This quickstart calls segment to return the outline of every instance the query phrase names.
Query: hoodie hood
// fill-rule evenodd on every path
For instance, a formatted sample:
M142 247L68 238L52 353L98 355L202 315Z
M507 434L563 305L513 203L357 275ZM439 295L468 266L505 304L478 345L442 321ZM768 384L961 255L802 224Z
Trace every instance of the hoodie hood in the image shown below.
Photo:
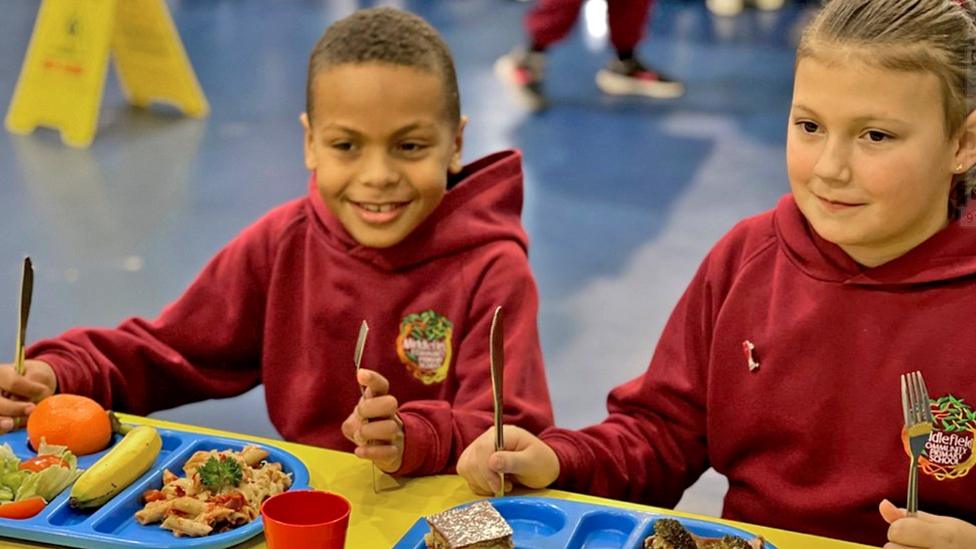
M373 248L364 246L355 241L333 213L329 210L317 189L314 174L310 177L308 201L311 209L310 216L317 221L317 227L325 238L326 243L384 270L397 271L447 255L453 254L497 240L512 240L527 250L527 237L521 223L521 211L523 203L521 153L510 149L487 156L465 166L461 172L449 178L447 192L438 207L400 243L388 248Z
M860 285L894 286L944 282L976 274L976 225L964 223L967 218L965 212L959 221L954 221L922 243L903 255L878 267L870 268L859 264L838 246L820 237L813 229L797 207L792 195L785 195L774 210L773 222L781 247L792 263L813 278L824 281ZM971 203L967 213L976 211Z

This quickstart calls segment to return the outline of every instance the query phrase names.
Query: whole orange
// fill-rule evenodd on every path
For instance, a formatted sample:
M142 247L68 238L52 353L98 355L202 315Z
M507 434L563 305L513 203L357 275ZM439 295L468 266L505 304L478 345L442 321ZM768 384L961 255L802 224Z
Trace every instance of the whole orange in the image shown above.
M69 394L57 394L46 398L37 404L27 421L27 433L32 446L37 451L43 436L47 444L64 445L74 454L80 456L100 451L108 446L112 437L112 428L108 413L95 401L87 397Z

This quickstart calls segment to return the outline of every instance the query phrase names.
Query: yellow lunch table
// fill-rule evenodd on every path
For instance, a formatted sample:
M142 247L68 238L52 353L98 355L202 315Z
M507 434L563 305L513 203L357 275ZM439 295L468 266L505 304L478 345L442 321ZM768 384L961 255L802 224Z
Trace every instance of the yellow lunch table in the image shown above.
M299 457L309 469L311 487L340 493L351 502L352 508L346 545L350 549L390 548L423 516L437 513L454 506L482 498L472 493L463 479L455 475L443 475L399 480L400 486L377 494L372 491L371 464L351 454L304 445L122 414L123 422L148 424L167 429L196 432L254 441L261 444L277 446ZM761 535L781 549L854 549L868 546L770 528L721 520L668 510L555 490L519 490L514 494L556 498L648 512L664 513L725 523ZM47 545L0 537L0 547L21 548L51 547ZM239 548L256 549L266 547L263 536L259 535L241 544Z

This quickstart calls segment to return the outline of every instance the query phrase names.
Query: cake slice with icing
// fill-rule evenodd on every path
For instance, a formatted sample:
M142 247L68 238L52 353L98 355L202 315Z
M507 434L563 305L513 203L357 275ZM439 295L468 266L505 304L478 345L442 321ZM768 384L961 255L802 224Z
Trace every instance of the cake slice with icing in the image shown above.
M513 530L493 506L488 501L481 501L465 507L452 509L425 518L432 531L424 537L429 549L514 549L512 540Z

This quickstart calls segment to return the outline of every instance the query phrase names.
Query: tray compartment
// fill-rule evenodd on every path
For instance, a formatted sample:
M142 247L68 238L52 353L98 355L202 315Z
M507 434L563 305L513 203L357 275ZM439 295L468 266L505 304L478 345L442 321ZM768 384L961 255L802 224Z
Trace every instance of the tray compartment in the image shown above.
M516 545L527 543L543 538L552 537L565 529L567 524L567 513L563 510L556 506L538 499L527 499L506 498L508 499L492 500L492 504L513 529L513 539Z
M179 476L184 476L182 467L196 451L223 450L241 451L246 445L243 441L223 439L200 439L184 447L179 453L162 466L154 467L151 475L139 481L134 489L127 489L126 497L117 496L118 502L103 516L96 518L92 525L93 530L99 533L126 539L137 537L155 546L162 544L172 543L174 536L171 531L160 528L159 523L142 525L135 520L134 513L143 507L141 496L146 490L162 488L162 469L168 469ZM292 473L293 482L297 482L294 467L278 452L273 448L265 446L270 453L268 460L281 462L285 472ZM249 524L261 524L260 517ZM245 526L228 531L232 532Z
M143 525L136 520L135 513L143 507L142 494L147 490L163 488L163 470L168 469L177 476L184 477L183 466L196 452L214 450L228 450L241 451L245 445L240 441L217 439L201 439L188 444L175 456L159 466L151 468L152 474L141 479L127 490L126 497L116 496L118 501L105 516L97 518L92 525L92 529L103 534L110 534L126 539L137 532L152 539L162 538L158 541L172 540L174 533L159 527L159 523ZM281 467L287 472L292 472L284 462Z
M721 537L727 535L732 535L741 537L747 540L755 539L757 535L728 525L719 523L681 517L657 515L652 517L645 529L640 536L640 542L654 533L653 526L657 521L663 518L673 518L679 520L685 527L689 531L697 536L710 537ZM777 549L771 544L766 542L765 549Z
M83 523L87 522L107 513L115 506L117 502L127 498L126 494L131 492L136 487L146 482L154 475L154 471L160 470L165 464L173 459L173 453L184 444L183 440L169 432L160 431L162 443L160 452L153 464L148 471L103 506L95 509L87 510L72 509L68 503L71 488L69 487L47 506L56 506L47 516L47 522L50 526L71 528ZM101 452L84 457L84 466L79 458L79 467L83 469L90 467L100 458L108 452L107 448ZM112 446L121 439L121 435L116 435Z
M568 549L617 549L627 546L628 542L638 531L647 518L634 513L601 510L589 512L582 516L567 546Z

